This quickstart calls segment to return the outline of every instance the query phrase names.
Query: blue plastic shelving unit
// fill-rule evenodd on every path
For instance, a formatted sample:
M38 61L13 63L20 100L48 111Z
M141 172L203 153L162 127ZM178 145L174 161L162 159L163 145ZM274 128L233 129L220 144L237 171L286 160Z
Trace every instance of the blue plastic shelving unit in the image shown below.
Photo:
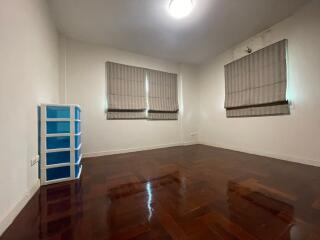
M39 108L39 153L40 157L39 172L41 181L41 185L45 185L70 180L79 179L81 175L82 167L81 161L82 157L81 150L81 109L79 105L63 105L41 104Z

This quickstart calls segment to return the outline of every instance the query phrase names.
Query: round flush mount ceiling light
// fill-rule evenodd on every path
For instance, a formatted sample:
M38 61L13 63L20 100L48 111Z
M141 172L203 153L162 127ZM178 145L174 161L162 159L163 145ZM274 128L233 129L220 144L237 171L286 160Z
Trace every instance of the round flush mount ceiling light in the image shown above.
M175 18L180 19L185 17L189 14L190 14L194 6L193 1L191 0L170 0L168 8L168 10L171 16Z

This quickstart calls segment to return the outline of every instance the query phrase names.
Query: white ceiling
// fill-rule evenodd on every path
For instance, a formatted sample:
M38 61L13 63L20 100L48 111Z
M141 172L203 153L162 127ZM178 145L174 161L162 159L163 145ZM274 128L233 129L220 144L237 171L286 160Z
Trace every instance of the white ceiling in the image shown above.
M194 0L195 7L192 13L186 18L177 20L171 17L167 11L168 0L48 0L51 9L59 31L69 37L90 43L105 44L112 47L150 56L173 60L179 62L200 63L282 20L287 17L309 0Z

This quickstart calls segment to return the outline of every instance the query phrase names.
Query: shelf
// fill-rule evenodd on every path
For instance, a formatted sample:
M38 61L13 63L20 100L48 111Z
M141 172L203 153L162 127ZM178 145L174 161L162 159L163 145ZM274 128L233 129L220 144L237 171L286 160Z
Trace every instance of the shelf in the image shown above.
M82 154L81 154L77 162L74 163L77 165L81 164L82 156Z
M55 168L60 167L70 166L72 164L68 163L60 163L58 164L47 165L46 164L45 169Z
M40 104L38 111L39 122L40 120L38 135L40 140L39 145L40 164L39 165L39 175L42 185L44 185L72 180L80 178L82 167L81 163L82 159L81 148L81 109L79 105L71 104L73 105L65 104Z
M82 164L79 169L78 176L77 174L76 179L79 179L81 175L82 169Z
M52 134L46 134L46 137L60 137L69 136L72 134L68 133L54 133Z
M49 122L65 122L69 121L70 123L71 119L69 118L46 118L46 121Z
M40 106L43 105L51 107L72 107L72 106L80 108L80 105L76 104L40 104Z
M72 177L67 177L69 178L62 178L53 180L45 181L45 184L49 184L58 183L70 180L72 180Z
M48 149L47 148L46 153L57 152L70 151L70 148L58 148L56 149Z
M69 118L47 118L46 121L49 122L64 122L69 121L70 123L71 119ZM75 122L80 122L83 120L78 119L74 119Z
M58 148L56 149L48 149L47 148L46 153L56 152L60 152L69 151L72 149L68 148ZM82 145L82 142L78 147L73 150L80 150Z
M52 134L46 134L46 137L60 137L67 136L71 136L71 134L69 133L56 133ZM78 133L73 134L76 136L82 135L82 132L80 132Z

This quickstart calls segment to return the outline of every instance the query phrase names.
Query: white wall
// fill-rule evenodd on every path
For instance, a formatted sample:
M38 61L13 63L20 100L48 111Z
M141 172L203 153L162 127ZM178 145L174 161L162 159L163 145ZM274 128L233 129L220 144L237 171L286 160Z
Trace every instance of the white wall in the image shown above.
M218 57L213 59L202 66L201 70L200 103L200 133L199 138L201 143L248 152L316 165L320 166L320 103L319 99L320 81L320 53L319 49L320 37L320 1L314 0L289 18L277 24L266 31L223 53ZM248 45L255 50L285 38L289 39L289 81L289 100L293 101L292 115L288 116L281 116L226 119L224 105L224 65L244 55L244 51Z
M37 122L36 105L42 102L58 102L79 103L83 110L83 151L89 155L98 155L190 143L201 142L207 144L261 154L320 166L320 104L319 100L320 78L320 53L319 49L320 35L320 2L315 0L291 17L262 33L209 61L199 69L195 66L180 64L122 51L102 46L86 44L69 39L60 38L60 49L55 29L50 19L45 0L2 0L0 10L0 97L0 129L2 137L0 141L1 158L0 177L0 235L10 223L38 186L37 165L31 166L30 161L37 153ZM255 50L286 37L289 41L289 97L294 103L291 116L230 119L225 118L224 101L224 65L242 56L244 47L251 46ZM179 73L180 104L181 114L179 121L120 120L108 121L105 115L105 61L111 61L165 71Z
M199 68L197 66L186 64L180 64L180 76L182 80L181 83L180 89L182 89L181 94L182 94L180 104L181 123L182 127L181 129L182 141L185 144L193 144L198 143L199 114L199 81L198 77L199 71L198 73Z
M1 111L0 118L0 150L1 154L0 165L0 236L39 185L37 174L37 164L31 167L31 159L37 155L37 104L41 102L58 102L58 40L54 26L50 20L45 0L2 0L0 10L0 107Z
M122 51L104 46L92 45L61 37L60 46L61 86L66 86L61 95L61 100L67 103L76 103L81 105L83 113L82 117L83 151L86 156L94 156L122 152L175 145L179 145L183 142L192 142L196 141L196 136L191 136L197 129L195 107L197 106L196 87L195 81L196 67L184 65L180 65L176 63ZM106 94L105 65L106 61L112 61L124 64L148 68L175 73L179 73L180 105L181 113L179 121L158 121L136 120L106 120L105 108Z

